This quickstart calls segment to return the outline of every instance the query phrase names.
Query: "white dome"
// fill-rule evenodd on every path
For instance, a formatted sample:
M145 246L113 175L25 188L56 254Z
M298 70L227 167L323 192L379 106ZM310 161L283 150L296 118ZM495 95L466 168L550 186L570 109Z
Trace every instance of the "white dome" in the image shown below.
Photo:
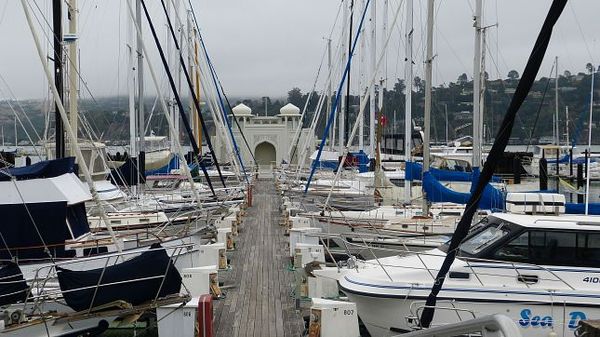
M240 104L232 108L232 110L236 117L239 116L250 116L252 115L252 111L251 108L242 103L240 103Z
M300 113L300 109L294 105L290 103L288 103L280 109L280 114L283 115L297 115Z

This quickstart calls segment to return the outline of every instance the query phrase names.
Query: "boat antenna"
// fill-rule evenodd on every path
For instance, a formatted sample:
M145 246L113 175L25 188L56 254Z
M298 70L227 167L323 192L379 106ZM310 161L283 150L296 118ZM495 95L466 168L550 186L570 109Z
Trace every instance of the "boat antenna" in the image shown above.
M429 328L433 318L438 294L443 286L446 275L454 261L460 244L468 234L472 221L485 187L491 179L497 163L501 161L515 122L516 115L530 90L539 70L551 38L553 28L566 5L567 0L554 0L547 15L528 60L524 71L500 127L494 143L485 163L476 187L470 198L463 215L450 242L445 259L438 272L420 318L420 327Z

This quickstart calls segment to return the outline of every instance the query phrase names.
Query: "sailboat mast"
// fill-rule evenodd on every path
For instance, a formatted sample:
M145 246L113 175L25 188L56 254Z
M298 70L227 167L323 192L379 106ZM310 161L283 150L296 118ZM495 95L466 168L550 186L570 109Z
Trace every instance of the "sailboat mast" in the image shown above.
M350 127L349 117L350 113L350 97L351 75L351 63L349 63L347 78L346 87L345 107L344 120L344 139L349 139L349 134L348 134ZM354 8L354 0L350 0L350 12L348 38L348 51L347 49L348 59L352 58L351 57L352 49L352 44Z
M480 109L481 87L481 50L482 30L481 26L482 6L482 0L475 0L475 12L474 21L475 35L473 77L473 155L472 166L475 168L479 168L481 164L481 124Z
M412 102L413 68L413 57L412 53L413 37L413 0L406 0L406 13L407 17L406 22L406 46L405 55L406 59L405 70L405 84L406 88L405 95L405 125L404 153L406 166L405 177L407 177L411 162L411 152L412 148L411 144L412 130ZM411 181L405 178L404 191L405 203L411 203Z
M338 153L341 157L344 149L345 123L345 113L346 115L345 105L347 104L347 100L345 99L343 91L340 90L341 92L339 113L338 114ZM348 29L344 29L341 37L342 41L341 47L342 53L342 59L343 63L347 63L347 57L350 57L346 53L345 43L346 39L346 34L352 35L348 31ZM352 0L344 0L343 7L343 22L348 24L349 16L349 10L348 1Z
M140 178L144 176L145 172L145 162L144 141L145 129L144 106L144 69L142 47L143 42L141 36L139 33L136 39L137 61L137 66L138 106L137 117L138 121L137 130L139 139L137 148L139 153L137 159L138 179L138 187L141 189L143 185ZM141 12L142 8L141 0L136 0L136 23L141 28L142 14Z
M591 75L590 99L589 110L588 135L587 161L586 165L587 169L586 176L586 186L585 209L585 215L588 215L589 209L590 185L590 165L592 134L593 111L594 97L594 90L595 70L593 64L590 69Z
M69 121L74 134L78 135L78 80L78 35L77 37L78 13L77 0L69 0L68 10L69 28L70 41L69 46L69 64L68 62L69 70Z
M363 95L363 90L365 79L365 75L366 71L365 67L366 47L366 35L361 33L360 42L360 48L359 53L360 58L359 77L359 107L362 103L367 97L365 92ZM359 134L358 139L359 141L358 146L359 150L364 149L364 123L365 119L364 116L359 120ZM360 5L361 11L364 11L366 2L364 0L360 0Z
M427 40L425 70L425 96L424 119L424 129L423 152L423 173L429 170L430 162L430 141L432 97L432 72L433 50L433 40L434 0L428 0L427 5ZM425 196L423 199L423 214L427 215L429 212L429 205Z
M560 145L559 121L559 115L558 94L558 56L556 56L555 59L555 121L556 119L555 128L555 135L556 133L555 143L556 145Z
M373 75L376 71L377 55L377 21L376 23L377 15L377 5L376 0L372 0L370 11L371 9L371 42L370 51L371 49L370 66L371 72ZM375 86L373 85L370 90L369 101L369 112L370 110L369 119L369 154L372 158L375 152L375 130L376 108L376 99Z
M137 119L135 105L135 85L136 61L135 36L135 30L133 20L127 20L128 24L128 60L127 79L128 99L129 121L129 134L130 138L129 142L130 146L129 153L130 158L132 159L137 157L137 144L136 140L137 132ZM133 185L131 189L133 195L137 194L137 186ZM129 5L131 0L127 0Z
M53 10L53 21L54 51L54 80L58 93L60 104L64 102L63 68L62 58L63 60L62 45L63 41L62 22L62 0L53 0L52 4ZM62 121L60 117L59 105L55 101L55 158L65 158L65 146L64 129Z
M331 38L327 38L327 46L328 68L328 74L329 72L327 87L327 116L331 115L332 103L332 66L331 43ZM330 151L333 151L335 140L334 142L335 136L335 125L330 129L329 140L329 147ZM335 119L334 122L335 124Z
M384 65L382 75L380 79L380 82L378 96L378 111L381 112L383 107L383 96L385 85L384 85L387 75L387 57L384 61ZM388 0L384 0L383 5L383 17L382 24L381 45L384 47L387 35L388 15ZM394 130L395 132L396 123L395 121L396 113L394 112ZM382 53L386 52L383 48Z

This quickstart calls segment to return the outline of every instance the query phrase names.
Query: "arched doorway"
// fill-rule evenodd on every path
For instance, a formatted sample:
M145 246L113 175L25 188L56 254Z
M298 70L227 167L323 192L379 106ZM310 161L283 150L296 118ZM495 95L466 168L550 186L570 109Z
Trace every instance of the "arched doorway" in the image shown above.
M272 164L274 164L276 160L276 151L275 146L268 142L262 142L256 146L255 151L255 155L256 163L261 170L270 169Z

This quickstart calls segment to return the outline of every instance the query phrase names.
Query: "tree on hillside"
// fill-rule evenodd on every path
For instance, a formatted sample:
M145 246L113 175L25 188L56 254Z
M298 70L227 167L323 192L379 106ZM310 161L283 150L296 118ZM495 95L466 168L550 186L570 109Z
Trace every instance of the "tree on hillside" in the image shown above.
M301 108L304 104L303 94L302 93L300 88L294 87L294 88L289 91L288 90L288 95L287 99L288 103L290 103L296 106Z
M516 70L513 70L509 71L508 75L507 75L510 80L515 80L519 79L520 75L519 74Z
M463 85L467 83L468 79L468 77L466 73L461 74L458 78L457 82L459 83L457 84Z

